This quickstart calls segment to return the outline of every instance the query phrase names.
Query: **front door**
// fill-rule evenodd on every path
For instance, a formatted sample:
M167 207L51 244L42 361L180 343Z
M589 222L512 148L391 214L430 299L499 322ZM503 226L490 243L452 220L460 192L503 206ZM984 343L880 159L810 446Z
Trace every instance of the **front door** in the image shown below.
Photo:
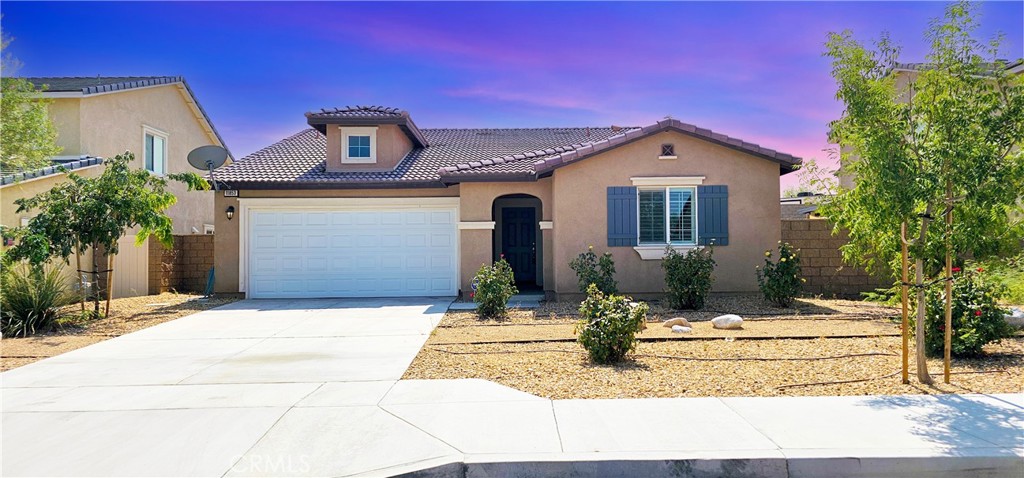
M514 271L516 284L534 285L536 281L536 230L537 226L536 215L536 209L532 207L506 207L501 209L502 213L501 250L506 260Z

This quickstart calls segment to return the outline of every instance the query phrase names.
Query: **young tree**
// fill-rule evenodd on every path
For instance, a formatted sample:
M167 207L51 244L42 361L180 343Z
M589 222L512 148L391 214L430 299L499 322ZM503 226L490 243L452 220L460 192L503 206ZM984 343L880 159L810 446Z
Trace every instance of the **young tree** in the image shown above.
M22 78L13 77L20 64L5 51L12 39L0 32L0 171L5 173L38 168L49 166L52 157L62 150L56 143L57 132L47 113L49 101L41 97L34 85Z
M167 181L142 169L132 169L128 166L134 158L132 153L126 152L104 162L105 170L99 178L85 178L68 171L68 180L37 196L15 200L19 212L38 211L25 227L8 232L8 236L20 238L19 243L7 252L11 261L24 259L36 265L55 257L66 262L73 252L79 258L87 248L93 251L91 268L92 282L97 284L101 270L97 255L101 248L108 257L107 270L113 269L112 259L118 252L118 240L133 228L137 228L137 246L151 236L170 247L172 240L172 221L164 212L178 200L173 194L167 191ZM209 189L209 184L196 173L167 174L168 179L184 182L192 191ZM99 315L99 294L93 294L94 314ZM112 291L107 290L107 312Z
M976 27L973 4L959 2L948 7L943 21L934 21L926 34L931 46L926 63L902 78L894 72L899 51L885 36L872 51L853 38L850 32L830 35L826 53L832 60L832 74L838 85L837 98L846 106L841 118L831 123L830 140L841 145L845 169L856 178L852 189L842 190L820 209L840 229L849 230L850 243L842 249L845 260L877 269L887 265L892 272L899 269L901 223L907 223L916 237L909 251L915 262L918 312L917 327L918 379L930 384L923 353L924 277L937 275L948 248L955 255L985 256L1019 246L1024 227L1019 218L1024 180L1024 94L1020 77L1008 74L1005 61L998 61L999 37L985 45L973 37ZM957 221L949 230L942 219L950 206Z

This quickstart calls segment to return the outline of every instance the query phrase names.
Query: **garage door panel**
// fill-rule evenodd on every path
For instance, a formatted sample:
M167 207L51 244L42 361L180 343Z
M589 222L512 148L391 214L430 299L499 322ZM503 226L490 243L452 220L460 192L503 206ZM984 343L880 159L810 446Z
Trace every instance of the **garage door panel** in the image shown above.
M456 212L452 209L436 209L355 211L335 210L299 211L252 211L250 230L249 289L251 297L321 297L454 295L457 291Z

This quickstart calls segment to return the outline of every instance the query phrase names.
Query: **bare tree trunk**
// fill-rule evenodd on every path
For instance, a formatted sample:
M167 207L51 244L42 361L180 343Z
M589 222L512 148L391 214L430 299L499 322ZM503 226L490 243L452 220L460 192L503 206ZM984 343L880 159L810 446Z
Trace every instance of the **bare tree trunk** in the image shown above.
M85 281L83 280L81 256L83 253L81 242L76 242L76 274L79 285L80 310L84 315L85 309Z
M97 258L96 257L98 253L98 244L94 242L92 245L92 258L93 298L94 312L96 317L99 318L99 274Z
M107 288L105 312L105 316L109 316L111 301L113 293L113 281L115 254L107 254Z
M901 286L902 312L902 323L901 327L902 345L902 383L909 384L909 329L908 306L908 271L909 267L908 252L908 246L906 238L906 222L901 224L902 282Z
M950 383L951 352L952 320L951 322L952 314L951 308L952 300L952 245L951 241L953 220L952 213L953 204L952 185L951 181L947 180L946 195L947 206L946 213L945 247L946 251L945 260L946 275L945 288L944 315L944 383Z
M915 282L917 290L917 318L915 326L917 375L920 382L926 384L932 384L933 381L928 371L925 353L925 344L926 292L924 286L924 261L920 257L915 260ZM932 210L930 203L926 208L925 212L921 219L921 224L918 238L916 243L920 248L925 244Z

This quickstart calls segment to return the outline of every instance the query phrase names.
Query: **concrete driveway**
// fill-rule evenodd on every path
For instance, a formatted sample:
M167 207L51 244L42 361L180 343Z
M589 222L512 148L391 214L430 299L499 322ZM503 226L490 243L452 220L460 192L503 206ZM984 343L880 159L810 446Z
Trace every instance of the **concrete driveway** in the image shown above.
M375 406L406 370L452 300L448 299L369 299L365 300L311 300L243 301L169 322L0 374L3 389L2 476L221 476L227 473L270 475L339 475L371 471L379 467L454 455L452 449ZM252 450L272 428L283 446ZM403 446L402 454L387 453L387 446Z

